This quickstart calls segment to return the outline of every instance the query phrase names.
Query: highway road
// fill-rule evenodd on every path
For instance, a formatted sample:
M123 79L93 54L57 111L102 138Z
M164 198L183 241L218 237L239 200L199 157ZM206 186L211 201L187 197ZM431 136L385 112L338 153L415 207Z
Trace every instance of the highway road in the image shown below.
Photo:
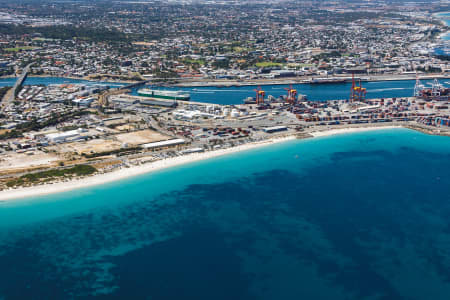
M22 73L15 83L12 89L12 91L6 99L5 98L6 102L2 103L2 111L7 107L8 107L10 103L12 103L15 99L16 90L22 85L27 76L33 63L29 63L23 70Z

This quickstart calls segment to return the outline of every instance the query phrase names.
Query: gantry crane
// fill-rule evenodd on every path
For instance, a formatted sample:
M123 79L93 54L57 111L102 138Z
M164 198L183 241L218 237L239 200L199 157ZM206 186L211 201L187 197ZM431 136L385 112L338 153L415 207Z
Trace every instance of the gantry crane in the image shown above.
M262 90L260 86L258 88L254 90L256 93L256 104L261 105L259 104L264 104L265 91Z
M286 99L289 104L295 104L296 100L297 92L296 88L295 90L291 84L289 88L284 88L287 92L287 97Z
M359 79L359 86L357 86L355 81L354 74L353 72L352 74L352 85L350 95L350 102L360 101L364 102L365 101L366 93L366 88L363 88L361 83L361 79Z

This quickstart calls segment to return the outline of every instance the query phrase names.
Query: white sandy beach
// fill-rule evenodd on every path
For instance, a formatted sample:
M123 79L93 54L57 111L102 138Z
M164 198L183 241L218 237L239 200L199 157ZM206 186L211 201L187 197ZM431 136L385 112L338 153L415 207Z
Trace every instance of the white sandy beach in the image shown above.
M448 26L446 20L449 18L444 18L443 15L450 13L448 12L440 12L438 13L433 13L432 16L438 18L440 22L443 26ZM450 33L449 31L444 31L446 32L443 32L438 35L438 39L442 39Z
M76 189L83 188L115 181L167 168L178 166L184 164L198 161L256 148L296 139L295 135L286 137L276 138L264 141L251 143L231 148L217 150L200 153L196 153L160 160L142 165L128 168L124 168L113 172L95 175L88 177L67 182L59 182L51 184L46 184L28 187L0 191L0 201L3 202L15 199L26 199L32 197L43 196L49 194L64 192ZM309 133L314 137L320 137L332 135L385 129L400 128L400 126L382 126L378 127L346 128L313 132Z
M340 134L353 133L370 131L383 129L387 129L404 128L401 126L379 126L375 127L366 127L352 128L348 128L332 129L321 131L311 132L310 134L315 137L319 137L335 135Z

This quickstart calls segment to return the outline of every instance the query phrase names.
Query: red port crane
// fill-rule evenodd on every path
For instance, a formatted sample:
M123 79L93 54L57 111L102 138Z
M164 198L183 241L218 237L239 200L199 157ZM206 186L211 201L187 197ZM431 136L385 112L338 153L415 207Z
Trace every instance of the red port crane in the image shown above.
M265 91L262 90L260 86L258 86L258 88L253 90L256 92L256 104L264 104Z
M286 99L289 104L295 104L296 100L297 92L297 90L292 87L292 85L291 84L289 88L283 88L287 91L287 95L288 94Z
M356 85L355 79L354 77L354 73L352 73L352 85L350 95L350 102L359 101L365 101L366 93L366 88L363 88L361 83L361 79L359 79L359 86Z

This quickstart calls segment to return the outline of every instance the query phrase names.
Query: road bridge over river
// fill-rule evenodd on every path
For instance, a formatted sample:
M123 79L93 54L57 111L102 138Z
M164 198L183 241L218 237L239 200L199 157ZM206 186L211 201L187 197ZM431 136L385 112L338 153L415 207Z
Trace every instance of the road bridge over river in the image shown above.
M15 99L16 93L18 89L22 86L24 82L27 77L31 67L33 63L29 63L23 70L21 74L8 94L3 100L2 106L1 109L2 111L12 103Z

